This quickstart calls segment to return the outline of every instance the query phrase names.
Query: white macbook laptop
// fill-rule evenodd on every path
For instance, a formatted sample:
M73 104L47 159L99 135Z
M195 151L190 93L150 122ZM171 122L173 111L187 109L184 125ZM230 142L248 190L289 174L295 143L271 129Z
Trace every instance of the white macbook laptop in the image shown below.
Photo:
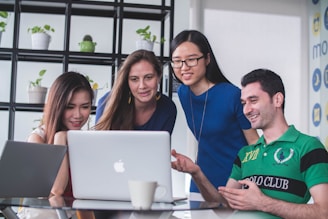
M68 143L73 192L74 197L80 199L90 199L107 200L130 201L130 196L128 186L128 180L132 179L137 180L152 180L157 181L160 186L155 192L155 202L174 202L175 200L172 195L171 164L171 155L170 136L168 132L162 131L83 131L72 130L68 132Z
M50 194L56 176L65 154L67 150L67 146L63 146L14 141L7 140L1 156L0 163L0 198L11 197L48 197Z

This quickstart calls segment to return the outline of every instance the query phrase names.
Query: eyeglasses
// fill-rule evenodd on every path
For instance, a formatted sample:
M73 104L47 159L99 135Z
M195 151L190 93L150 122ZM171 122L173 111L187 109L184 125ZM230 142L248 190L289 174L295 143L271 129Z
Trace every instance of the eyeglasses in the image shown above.
M205 57L203 56L202 56L198 58L191 58L183 60L172 60L171 62L171 66L174 68L182 68L183 64L184 62L185 64L185 65L189 67L193 67L197 65L198 64L198 60L202 59L203 58Z

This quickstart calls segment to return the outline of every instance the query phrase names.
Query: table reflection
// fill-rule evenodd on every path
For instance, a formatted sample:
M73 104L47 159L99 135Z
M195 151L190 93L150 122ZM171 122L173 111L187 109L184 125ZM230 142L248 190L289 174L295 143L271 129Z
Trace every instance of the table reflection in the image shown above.
M0 198L0 205L2 208L7 207L8 209L11 207L23 207L39 209L55 209L61 214L60 218L67 218L65 212L77 210L92 210L95 214L97 219L151 219L172 219L181 218L174 215L175 211L204 210L205 209L219 209L223 207L218 203L214 203L186 200L178 201L174 203L161 203L157 202L153 203L151 209L147 211L139 210L134 210L131 202L123 201L88 200L84 200L69 198L58 196L54 196L49 198Z
M23 207L48 208L56 209L73 210L127 210L132 211L134 210L130 202L122 201L91 200L83 200L54 196L50 198L0 198L0 206ZM219 208L223 208L219 203L215 203L196 201L187 200L183 200L172 203L164 203L154 202L151 208L151 211L160 211L181 210L206 209Z
M11 207L28 207L38 209L42 212L42 209L56 209L59 219L67 219L67 212L78 210L82 211L92 210L99 219L174 219L181 218L185 219L216 218L220 219L224 218L235 219L250 219L277 218L262 212L241 211L237 211L230 209L224 207L218 203L187 200L180 201L173 203L153 203L150 211L134 210L130 202L116 201L86 200L77 200L77 199L54 196L50 198L0 198L0 210L7 213L9 219L15 219L18 217L11 211Z

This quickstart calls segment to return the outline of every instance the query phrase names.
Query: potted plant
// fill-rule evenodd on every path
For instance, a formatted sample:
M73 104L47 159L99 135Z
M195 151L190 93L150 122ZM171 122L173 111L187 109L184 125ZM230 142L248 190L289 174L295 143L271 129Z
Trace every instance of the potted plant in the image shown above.
M2 32L4 32L7 24L8 12L4 11L0 11L0 43L1 41Z
M34 26L30 28L28 28L28 32L32 33L31 34L32 42L32 49L47 50L48 50L49 44L51 39L50 32L56 32L54 31L56 30L49 25L47 24L43 26Z
M95 42L93 42L93 40L91 36L92 35L86 35L83 37L83 41L79 43L80 47L80 51L83 52L93 52L95 51L95 47L97 43Z
M139 39L136 43L136 48L139 49L145 49L151 51L153 50L153 47L154 43L164 43L165 41L166 40L162 37L159 41L157 41L158 37L155 35L151 33L149 24L144 28L140 28L136 30L136 32L140 37L140 41Z
M93 107L96 103L96 100L99 87L98 83L93 80L87 75L85 76L86 78L89 82L93 90L94 94L94 98L92 103Z
M28 92L29 98L29 103L44 103L45 101L46 96L47 92L47 88L41 86L41 82L46 72L46 69L42 69L38 74L38 78L34 81L30 81L29 84Z

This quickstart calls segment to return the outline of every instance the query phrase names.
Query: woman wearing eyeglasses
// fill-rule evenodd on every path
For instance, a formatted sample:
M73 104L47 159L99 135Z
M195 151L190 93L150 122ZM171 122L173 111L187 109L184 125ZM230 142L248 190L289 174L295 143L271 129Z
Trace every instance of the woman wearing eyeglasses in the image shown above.
M200 32L193 30L185 30L178 34L171 43L171 63L176 79L182 84L178 89L178 95L187 119L188 126L198 142L198 153L195 162L198 164L209 180L215 187L224 186L230 174L234 160L240 148L248 144L256 143L258 136L256 130L252 129L250 123L243 113L243 107L240 100L241 91L226 78L221 71L217 63L207 38ZM195 183L191 180L190 193L200 193ZM176 154L174 149L172 155Z

